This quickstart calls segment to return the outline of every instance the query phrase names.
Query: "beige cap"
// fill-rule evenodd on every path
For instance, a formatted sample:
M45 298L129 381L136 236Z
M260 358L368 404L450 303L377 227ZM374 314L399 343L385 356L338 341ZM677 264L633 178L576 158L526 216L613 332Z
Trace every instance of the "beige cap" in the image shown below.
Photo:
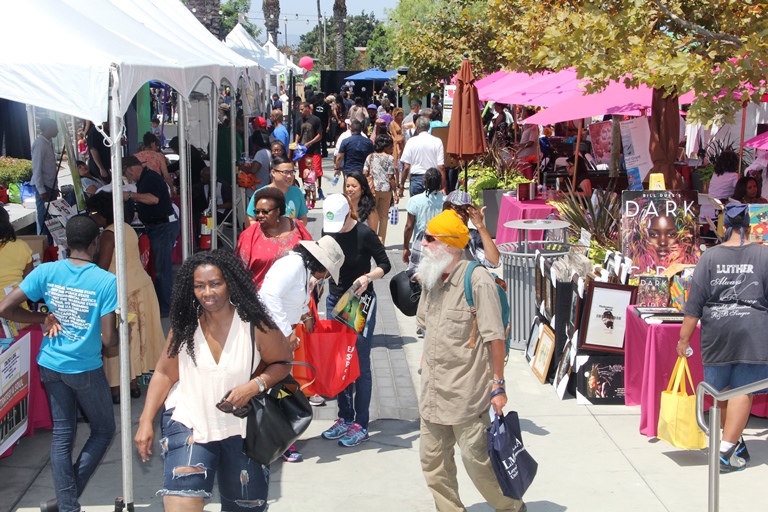
M316 241L301 241L300 245L307 249L330 273L333 279L337 284L339 281L339 275L340 269L346 259L340 246L333 237L327 235Z

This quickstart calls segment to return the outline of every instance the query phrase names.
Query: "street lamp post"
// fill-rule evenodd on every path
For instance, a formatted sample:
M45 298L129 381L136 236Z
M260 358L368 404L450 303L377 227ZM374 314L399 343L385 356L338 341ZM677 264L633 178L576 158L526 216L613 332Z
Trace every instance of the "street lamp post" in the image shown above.
M287 16L285 16L284 19L284 34L285 46L288 46L288 41L287 22Z

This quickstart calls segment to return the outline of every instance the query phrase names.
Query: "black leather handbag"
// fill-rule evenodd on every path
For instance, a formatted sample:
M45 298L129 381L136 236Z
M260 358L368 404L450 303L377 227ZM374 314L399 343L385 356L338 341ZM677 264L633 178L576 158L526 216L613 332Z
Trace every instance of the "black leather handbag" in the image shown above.
M313 416L312 408L301 387L289 374L281 381L268 390L251 398L248 407L246 436L243 445L243 451L250 458L264 465L269 465L284 453L308 428ZM282 364L306 366L315 371L311 365L299 362L278 361L269 364ZM253 355L251 367L253 371ZM254 353L256 344L254 339Z

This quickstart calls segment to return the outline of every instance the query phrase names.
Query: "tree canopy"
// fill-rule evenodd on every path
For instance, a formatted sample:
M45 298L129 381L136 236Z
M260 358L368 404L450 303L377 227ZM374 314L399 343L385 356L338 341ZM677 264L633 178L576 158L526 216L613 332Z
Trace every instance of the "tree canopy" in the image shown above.
M580 75L596 80L596 87L602 86L607 80L630 76L632 84L643 83L653 87L681 94L694 89L698 98L689 111L689 119L718 124L731 119L733 112L741 107L742 93L757 102L765 91L764 74L761 63L768 62L768 19L762 2L751 0L488 0L490 25L495 35L491 46L501 56L501 63L508 68L532 71L546 69L559 70L573 65ZM741 84L752 84L759 87L751 90Z
M730 119L745 98L757 102L766 92L764 64L768 62L768 9L761 0L402 0L390 14L397 34L396 64L410 66L404 87L416 93L433 90L457 71L463 51L468 51L475 69L480 72L492 72L499 68L524 71L558 70L575 66L580 76L592 78L598 90L609 80L630 76L629 84L643 84L681 94L694 89L698 98L690 108L689 119L719 124Z
M367 49L365 59L367 68L375 67L381 69L390 69L393 67L394 55L394 31L391 26L381 23L376 26L372 32L371 36L367 43Z
M417 0L413 2L399 2L398 7L389 14L395 22L396 40L394 46L396 50L394 60L395 64L409 66L408 73L402 84L410 93L424 94L437 91L441 86L441 80L448 80L459 71L464 52L468 53L475 70L489 72L497 70L501 66L500 55L491 45L495 37L488 22L488 3L484 0L436 0L431 2Z
M372 35L381 22L377 20L374 13L368 13L364 11L359 15L347 16L346 28L344 40L346 51L345 69L352 69L363 65L358 53L353 48L358 47L366 47ZM298 47L300 55L309 55L316 59L316 66L321 69L336 69L336 26L333 18L327 18L325 22L326 41L325 54L323 54L323 49L317 26L301 36ZM361 61L355 65L357 60Z
M239 20L239 15L243 15L240 22L245 29L252 37L257 38L261 33L261 29L249 21L248 22L247 16L251 6L251 0L229 0L221 3L221 14L220 18L221 32L221 37L226 36L237 24Z

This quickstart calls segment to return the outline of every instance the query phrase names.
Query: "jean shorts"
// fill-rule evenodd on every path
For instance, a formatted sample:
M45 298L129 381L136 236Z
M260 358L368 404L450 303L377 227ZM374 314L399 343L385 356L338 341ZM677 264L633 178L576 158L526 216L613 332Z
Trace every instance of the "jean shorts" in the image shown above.
M156 494L164 496L199 497L211 499L214 481L218 475L218 487L221 498L222 512L234 511L241 512L261 512L267 510L267 500L270 468L247 457L242 451L243 439L238 435L222 440L205 443L189 442L193 434L192 430L182 424L171 419L174 409L169 409L163 413L161 425L163 437L160 442L164 464L163 488ZM178 469L188 467L200 468L197 472L189 473L179 472Z
M704 365L704 380L718 391L722 391L726 389L734 389L754 383L761 380L768 379L768 365L764 364L756 364L739 363L716 366L710 365ZM750 394L763 394L768 393L768 389L762 389Z

